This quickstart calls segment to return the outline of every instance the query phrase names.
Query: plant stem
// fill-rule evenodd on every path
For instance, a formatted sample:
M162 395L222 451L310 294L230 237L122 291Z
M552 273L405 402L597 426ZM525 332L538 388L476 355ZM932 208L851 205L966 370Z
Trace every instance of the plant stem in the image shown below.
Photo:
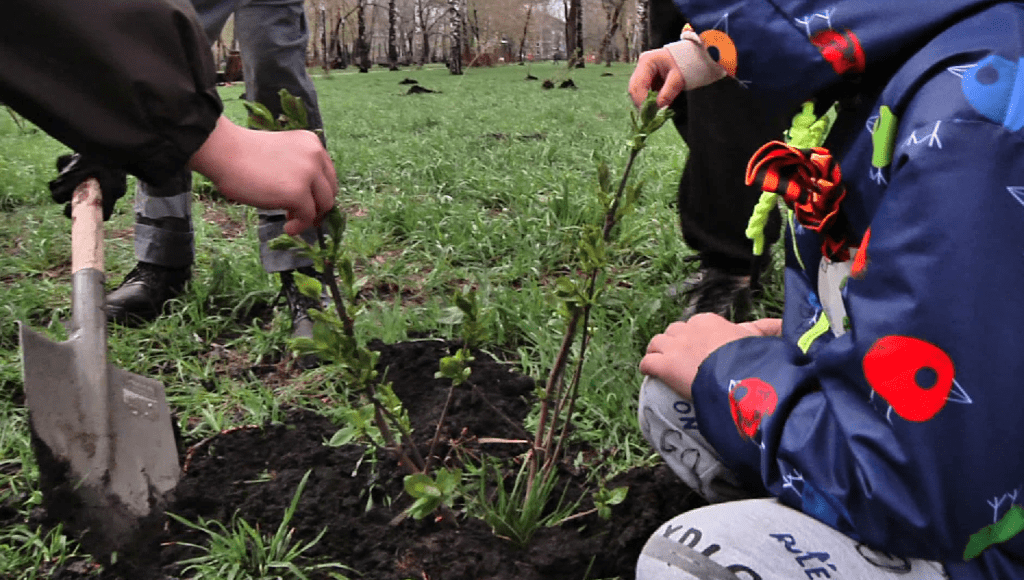
M395 456L397 462L401 465L410 473L418 473L423 471L424 462L411 440L411 436L399 427L401 437L400 441L396 441L385 416L390 414L378 398L372 384L367 383L363 385L368 398L374 407L374 420L387 446ZM351 338L355 338L354 322L347 312L334 272L333 258L325 257L323 261L323 278L328 287L336 308L337 314L342 322L345 335ZM318 243L321 250L326 250L326 241L322 226L318 226L316 231ZM406 452L406 447L411 448L412 458Z
M448 413L454 394L456 387L454 380L449 388L446 399L436 426L434 435L429 446L423 469L424 472L428 472L431 466L431 463L434 458L436 447L440 437L441 430Z
M542 402L531 456L530 473L527 484L527 498L532 490L538 469L542 478L549 476L555 466L562 451L574 410L586 352L589 341L589 324L592 305L597 289L596 284L601 268L596 267L589 271L585 305L580 309L574 310L567 325L566 332L545 386L545 397ZM617 216L630 173L641 149L631 149L627 163L613 199L605 215L602 239L606 244L611 241L611 233L617 222ZM580 350L568 391L563 390L565 370L581 319L583 324ZM552 411L551 404L556 405ZM554 434L559 431L557 439Z
M639 153L639 150L631 149L630 156L628 160L612 203L605 217L605 222L603 232L603 238L605 242L609 242L611 231L616 223L615 219L621 199L625 189L630 172Z
M333 258L328 256L324 258L323 265L323 278L328 287L339 317L343 324L343 328L347 337L355 337L354 325L354 321L348 314L344 302L341 298L340 292L334 272L334 267ZM316 232L320 250L326 250L326 243L322 225L317 227Z

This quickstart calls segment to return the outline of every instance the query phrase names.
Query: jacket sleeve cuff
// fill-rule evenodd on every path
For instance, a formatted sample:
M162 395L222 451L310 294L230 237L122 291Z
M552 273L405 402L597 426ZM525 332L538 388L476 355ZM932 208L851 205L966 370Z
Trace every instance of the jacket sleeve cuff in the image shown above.
M709 85L726 76L726 71L710 56L699 37L692 29L685 29L681 35L681 40L664 46L669 51L682 74L685 82L684 90L691 90Z
M768 428L775 417L784 417L779 408L790 401L804 373L798 360L804 356L795 345L776 337L750 337L729 343L713 352L701 365L691 387L699 431L720 454L724 463L738 475L745 485L763 489L767 458L778 442L764 441L764 436L779 436L778 430Z

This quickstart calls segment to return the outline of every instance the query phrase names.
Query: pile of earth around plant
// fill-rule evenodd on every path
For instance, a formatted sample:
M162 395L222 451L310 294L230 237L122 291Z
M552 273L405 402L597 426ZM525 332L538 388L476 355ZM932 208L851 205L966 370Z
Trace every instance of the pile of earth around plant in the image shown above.
M338 428L326 418L308 411L292 411L284 423L230 431L192 446L187 469L177 489L175 503L169 510L191 521L216 520L228 524L234 514L270 533L276 530L305 472L312 471L291 523L296 543L312 540L326 527L326 533L306 555L313 561L336 561L351 568L348 577L370 580L567 580L633 578L635 562L645 541L661 523L702 501L663 466L638 468L612 478L608 487L629 486L628 496L605 521L592 512L555 527L539 529L529 546L520 549L494 534L484 521L460 516L454 528L429 519L398 518L412 500L403 491L404 472L385 453L375 460L360 445L324 446ZM444 464L457 468L462 457L496 457L502 462L507 482L515 475L526 437L522 424L533 403L536 382L483 352L475 352L470 380L475 386L456 389L441 431L438 456ZM441 357L453 354L457 345L437 340L370 345L381 352L380 367L409 414L418 445L425 454L450 389L450 380L434 378ZM98 574L77 563L51 571L50 578L165 579L184 577L180 561L202 553L181 543L205 543L203 534L170 520L146 568L108 567ZM593 477L588 481L587 468L571 469L566 460L556 497L565 490L566 501L580 500L576 513L590 511ZM573 450L570 459L582 453L592 470L600 467L603 450Z

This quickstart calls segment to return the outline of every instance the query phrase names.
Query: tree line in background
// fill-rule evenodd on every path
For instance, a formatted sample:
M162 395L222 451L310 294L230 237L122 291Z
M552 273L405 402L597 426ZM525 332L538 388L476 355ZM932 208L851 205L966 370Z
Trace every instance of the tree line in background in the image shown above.
M649 48L648 0L305 0L310 30L309 62L326 70L353 67L364 73L374 65L392 68L444 61L453 74L460 74L463 67L538 60L567 60L571 66L581 67L588 63L635 60L641 51ZM226 62L235 43L229 26L217 45L222 62Z

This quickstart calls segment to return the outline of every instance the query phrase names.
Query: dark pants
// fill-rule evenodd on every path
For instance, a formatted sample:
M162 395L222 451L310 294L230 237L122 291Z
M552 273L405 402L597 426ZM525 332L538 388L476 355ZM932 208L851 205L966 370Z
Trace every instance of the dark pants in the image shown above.
M755 271L759 272L769 265L770 250L755 261L751 242L745 235L748 220L761 194L761 190L744 184L746 166L753 153L768 141L781 139L785 124L767 120L748 90L732 77L726 77L708 86L685 92L672 104L676 128L688 146L689 156L681 178L678 193L678 208L682 233L687 244L698 253L702 266L719 269L735 275L748 275ZM765 230L766 248L778 240L781 227L780 216L777 209L771 213Z
M735 78L727 77L709 86L685 92L672 104L674 124L690 150L678 190L678 209L684 240L698 254L703 267L716 268L735 275L748 275L755 271L759 272L768 266L769 246L778 240L781 226L779 212L773 210L766 228L766 254L755 262L751 241L744 236L748 220L760 196L760 190L744 185L746 165L753 153L765 142L782 139L782 133L789 125L789 119L769 122L749 92ZM659 47L677 40L686 19L671 0L650 0L651 47ZM741 66L738 77L743 79Z

